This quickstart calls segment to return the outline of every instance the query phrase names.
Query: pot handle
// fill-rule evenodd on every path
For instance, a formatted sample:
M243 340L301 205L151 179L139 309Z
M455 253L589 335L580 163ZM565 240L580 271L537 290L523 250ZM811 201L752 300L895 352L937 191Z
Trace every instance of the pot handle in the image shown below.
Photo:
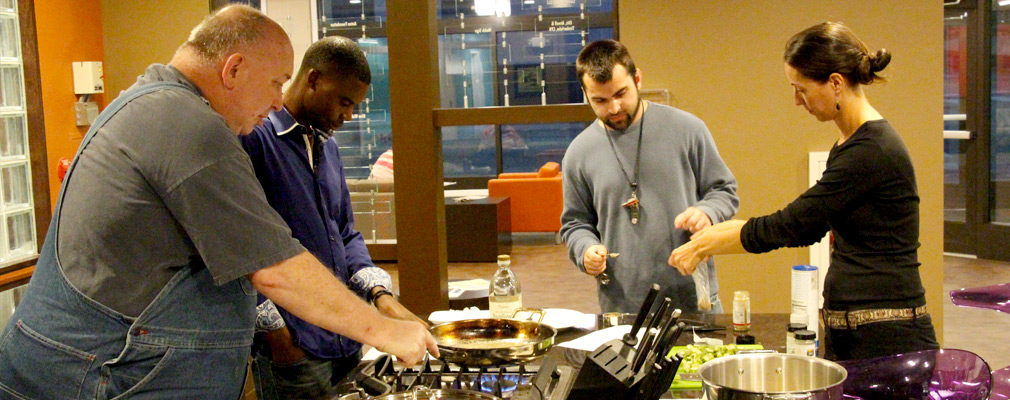
M539 314L539 319L536 321L541 324L546 312L543 309L533 308L520 308L515 310L512 318L517 319L519 314L526 312L530 313L529 317L526 319L532 321L534 315Z
M764 394L763 398L767 400L808 400L814 398L814 393L807 392L809 393L799 393L777 394Z

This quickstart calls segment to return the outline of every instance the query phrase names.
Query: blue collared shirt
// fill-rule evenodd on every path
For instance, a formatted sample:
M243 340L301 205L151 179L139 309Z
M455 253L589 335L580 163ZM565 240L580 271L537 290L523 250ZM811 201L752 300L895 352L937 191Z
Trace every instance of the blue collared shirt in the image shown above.
M350 197L336 140L332 139L322 143L317 163L313 167L311 146L307 136L312 134L308 127L299 125L286 110L272 112L261 126L257 126L250 134L240 137L243 146L251 158L254 169L270 204L288 224L294 237L312 254L361 297L366 298L368 292L377 285L391 288L391 281L387 272L373 264L361 234L355 230ZM330 359L349 356L360 350L361 344L315 326L278 307L279 311L299 347L316 357Z

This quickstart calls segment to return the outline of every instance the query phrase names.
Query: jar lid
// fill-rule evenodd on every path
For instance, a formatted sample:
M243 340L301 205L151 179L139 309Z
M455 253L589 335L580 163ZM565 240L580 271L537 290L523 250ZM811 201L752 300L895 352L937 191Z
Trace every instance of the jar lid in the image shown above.
M801 330L806 330L807 328L806 324L800 323L791 323L787 324L787 331L789 332L793 332Z
M755 344L756 340L754 336L749 334L742 334L738 336L737 336L735 340L736 345L737 344Z
M795 336L796 340L812 340L816 339L816 333L810 330L799 330L795 332Z
M508 255L498 255L497 258L498 261L510 261L510 256Z

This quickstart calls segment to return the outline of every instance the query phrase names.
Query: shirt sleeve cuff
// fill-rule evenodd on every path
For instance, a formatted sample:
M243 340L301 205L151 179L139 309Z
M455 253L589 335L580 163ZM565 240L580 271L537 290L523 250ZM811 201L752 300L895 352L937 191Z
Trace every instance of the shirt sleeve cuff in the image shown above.
M268 299L257 306L256 331L261 332L277 330L286 326L284 321L278 310L271 300Z
M351 287L361 298L368 298L368 293L377 286L381 286L387 289L392 289L392 284L390 275L382 268L373 266L364 268L355 273L350 279Z

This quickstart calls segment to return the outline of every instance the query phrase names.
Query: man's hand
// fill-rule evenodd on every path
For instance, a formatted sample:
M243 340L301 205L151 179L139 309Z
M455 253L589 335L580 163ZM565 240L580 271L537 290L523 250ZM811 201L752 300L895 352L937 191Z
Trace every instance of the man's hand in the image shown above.
M375 305L382 315L392 318L407 321L413 321L421 324L426 328L430 327L428 323L410 311L400 303L391 295L387 295L375 298ZM375 290L381 289L381 287L377 287Z
M423 360L426 349L434 358L439 356L437 344L434 338L424 326L417 322L394 319L386 319L388 328L379 330L383 337L376 347L379 351L393 355L409 367Z
M583 258L583 264L587 273L591 275L596 276L602 273L606 270L606 261L608 253L607 248L602 245L592 245L585 251Z
M674 223L676 229L688 230L692 233L695 233L712 225L711 220L702 210L696 207L688 207L687 209L676 217Z
M294 343L293 338L287 326L285 326L278 329L266 332L265 337L270 348L271 359L275 364L282 365L290 365L307 357L306 353Z

